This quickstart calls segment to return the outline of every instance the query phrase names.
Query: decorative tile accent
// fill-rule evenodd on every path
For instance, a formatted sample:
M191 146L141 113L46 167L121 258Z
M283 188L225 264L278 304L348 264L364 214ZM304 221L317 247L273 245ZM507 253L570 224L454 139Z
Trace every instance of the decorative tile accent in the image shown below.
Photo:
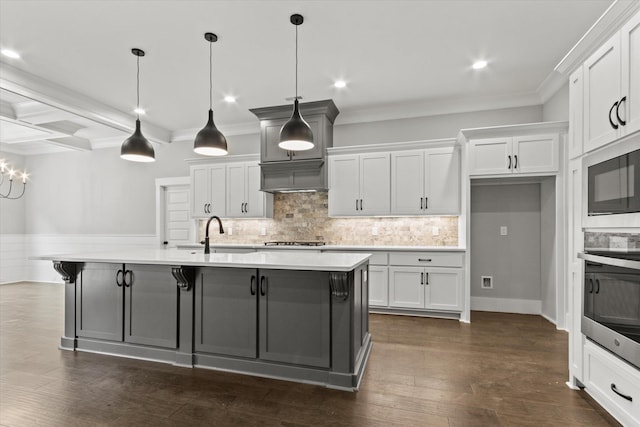
M584 241L584 245L585 249L601 249L605 248L632 249L640 249L640 233L617 233L595 232L585 232Z
M450 216L348 218L328 218L328 192L302 193L280 193L274 195L274 219L222 219L225 229L232 228L233 234L218 235L212 228L210 235L212 243L238 243L255 244L267 241L318 240L337 245L406 245L429 246L458 246L458 216ZM199 221L198 240L203 240L206 220ZM433 227L438 227L439 232L438 236L433 236ZM378 235L372 235L372 228L377 228ZM262 229L266 230L266 235L260 235Z

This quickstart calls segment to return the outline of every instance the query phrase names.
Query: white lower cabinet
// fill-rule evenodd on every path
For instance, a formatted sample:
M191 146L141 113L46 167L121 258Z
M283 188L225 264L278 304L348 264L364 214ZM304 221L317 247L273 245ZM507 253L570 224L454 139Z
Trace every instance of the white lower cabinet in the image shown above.
M625 426L640 426L640 371L597 345L587 340L584 347L584 383L586 391L603 407Z
M447 311L461 311L463 307L463 297L462 293L463 285L461 269L444 268L400 267L392 266L389 270L389 306L413 309L423 309Z
M369 306L375 306L384 307L388 306L388 273L389 269L387 266L369 265Z

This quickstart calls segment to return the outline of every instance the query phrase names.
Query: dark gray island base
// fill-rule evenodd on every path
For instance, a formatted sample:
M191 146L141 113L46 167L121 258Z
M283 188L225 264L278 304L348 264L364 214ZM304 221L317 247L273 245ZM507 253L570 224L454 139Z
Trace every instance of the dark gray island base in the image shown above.
M65 328L60 347L66 350L77 350L170 363L180 366L206 368L321 385L328 387L354 391L358 389L372 347L368 324L368 256L364 258L348 271L329 271L225 266L203 265L177 265L118 262L82 262L69 258L52 256L54 267L65 279Z

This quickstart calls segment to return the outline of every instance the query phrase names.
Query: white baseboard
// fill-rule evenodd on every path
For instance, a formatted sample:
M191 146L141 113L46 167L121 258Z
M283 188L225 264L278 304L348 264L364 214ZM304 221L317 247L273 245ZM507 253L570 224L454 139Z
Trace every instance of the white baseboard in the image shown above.
M499 298L477 297L471 297L471 310L480 311L486 311L510 313L525 314L530 314L541 315L542 311L542 302L539 300L515 299Z
M1 234L0 239L0 283L9 283L25 281L63 283L60 277L53 268L51 261L40 261L30 260L29 257L53 254L98 252L160 247L156 235L99 235L95 234L79 235L45 234L29 234L25 235L13 234Z

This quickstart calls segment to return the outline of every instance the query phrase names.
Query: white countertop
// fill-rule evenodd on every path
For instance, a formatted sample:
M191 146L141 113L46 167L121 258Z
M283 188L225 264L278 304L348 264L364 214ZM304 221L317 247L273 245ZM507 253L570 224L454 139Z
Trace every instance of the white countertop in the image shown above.
M205 256L202 252L195 253L190 251L174 249L141 249L139 250L74 254L56 254L33 257L34 260L66 261L71 262L94 262L194 266L283 269L295 270L336 271L350 271L362 263L368 260L370 254L354 253L331 253L254 252L242 254L231 253L213 253Z
M427 251L450 252L464 252L465 248L450 246L416 246L398 245L394 246L390 245L333 245L311 246L267 246L263 244L222 244L210 243L210 247L221 249L227 248L232 249L276 250L289 250L340 251L342 250L347 251ZM178 245L178 249L198 249L203 250L204 244L190 244L188 245Z

